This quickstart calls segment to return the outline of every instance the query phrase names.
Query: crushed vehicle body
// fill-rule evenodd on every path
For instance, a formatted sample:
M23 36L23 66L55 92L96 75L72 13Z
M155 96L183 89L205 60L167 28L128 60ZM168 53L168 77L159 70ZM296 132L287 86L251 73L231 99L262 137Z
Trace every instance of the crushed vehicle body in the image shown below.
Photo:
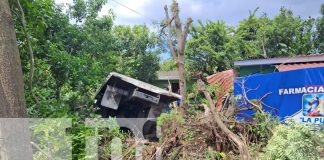
M136 136L141 137L149 138L156 136L156 119L161 113L165 112L167 106L172 102L181 99L181 96L177 94L168 91L152 85L124 75L118 73L112 72L107 78L105 83L101 87L97 93L95 99L95 106L99 108L102 118L115 117L121 128L128 129L132 131Z

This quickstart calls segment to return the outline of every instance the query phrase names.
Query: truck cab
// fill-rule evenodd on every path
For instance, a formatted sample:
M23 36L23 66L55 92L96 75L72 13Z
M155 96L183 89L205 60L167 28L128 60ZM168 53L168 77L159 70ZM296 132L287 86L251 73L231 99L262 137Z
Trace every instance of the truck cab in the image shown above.
M156 119L161 113L165 112L167 106L172 102L181 99L181 96L177 94L171 92L152 85L135 79L118 73L113 72L108 75L105 83L101 86L95 97L95 106L99 111L102 117L102 118L115 117L121 128L130 130L137 136L143 138L149 138L156 137Z

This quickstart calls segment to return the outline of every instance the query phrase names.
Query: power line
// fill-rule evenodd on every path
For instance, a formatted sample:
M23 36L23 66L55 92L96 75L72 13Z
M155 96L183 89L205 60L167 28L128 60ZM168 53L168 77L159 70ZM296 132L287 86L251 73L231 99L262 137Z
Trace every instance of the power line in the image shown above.
M156 20L152 19L152 18L141 13L123 4L115 0L111 0L114 2L123 7L124 7L137 14L148 19L153 22L159 22Z

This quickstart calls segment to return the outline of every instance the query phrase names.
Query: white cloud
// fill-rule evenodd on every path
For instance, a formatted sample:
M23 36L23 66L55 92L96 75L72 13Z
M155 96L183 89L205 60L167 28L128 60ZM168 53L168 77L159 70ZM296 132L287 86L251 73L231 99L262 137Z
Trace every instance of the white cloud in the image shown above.
M191 6L191 10L194 12L192 13L198 13L202 11L202 5L200 4L194 4Z
M131 24L131 22L136 21L140 22L143 21L144 23L143 19L148 19L148 17L144 17L148 14L146 11L146 7L152 5L150 4L154 2L151 0L116 0L112 1L108 1L108 4L104 5L99 15L100 16L106 15L108 10L111 8L116 15L116 19L115 24Z
M122 5L128 6L130 8L137 11L138 10L143 10L143 6L144 6L146 0L135 0L137 1L131 0L120 1L122 0L115 0L118 2L113 1L109 1L108 4L105 5L102 10L99 14L100 15L105 15L107 10L112 9L113 9L115 13L116 13L118 17L131 18L137 18L141 16L137 14L123 6Z
M303 1L289 0L282 1L264 0L250 0L246 1L240 0L178 0L180 9L180 16L183 21L190 16L195 22L199 19L203 20L224 20L228 24L235 25L241 20L248 17L249 13L249 10L253 10L257 7L260 7L258 15L264 12L266 12L271 18L278 13L281 6L292 9L295 15L300 15L304 18L311 16L316 17L320 15L319 11L322 0ZM127 25L142 24L152 25L151 19L158 21L162 20L165 16L163 7L166 4L170 5L173 1L171 0L108 0L108 4L104 6L98 16L106 15L111 8L116 15L115 24ZM72 3L72 0L55 0L56 3ZM138 12L142 15L136 13L113 1L116 1Z

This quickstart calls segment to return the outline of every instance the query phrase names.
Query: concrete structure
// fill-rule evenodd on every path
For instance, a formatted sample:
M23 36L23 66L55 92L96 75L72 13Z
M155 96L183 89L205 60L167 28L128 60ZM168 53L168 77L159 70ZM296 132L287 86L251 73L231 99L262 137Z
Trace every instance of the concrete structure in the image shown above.
M172 87L172 92L177 93L179 89L179 77L177 69L172 71L159 71L158 74L157 79L152 83L155 85L162 88L168 88L169 84L170 83ZM191 80L187 80L187 89L190 91L193 85L196 81L196 79L189 79Z

